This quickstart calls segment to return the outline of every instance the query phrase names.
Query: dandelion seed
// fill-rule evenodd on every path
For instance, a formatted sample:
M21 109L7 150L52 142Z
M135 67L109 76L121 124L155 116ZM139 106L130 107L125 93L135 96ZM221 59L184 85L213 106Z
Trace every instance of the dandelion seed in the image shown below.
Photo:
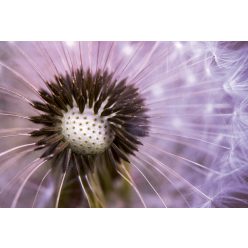
M22 42L8 43L2 42L0 46L0 75L1 79L0 86L1 119L0 130L0 168L1 206L24 207L105 207L113 206L176 207L190 207L210 205L216 194L213 189L211 182L224 177L233 171L228 159L233 143L232 122L235 110L228 96L233 90L237 93L242 85L232 85L231 91L226 89L226 82L241 82L239 68L228 61L228 51L222 43L196 42ZM230 74L230 68L236 67L236 71Z

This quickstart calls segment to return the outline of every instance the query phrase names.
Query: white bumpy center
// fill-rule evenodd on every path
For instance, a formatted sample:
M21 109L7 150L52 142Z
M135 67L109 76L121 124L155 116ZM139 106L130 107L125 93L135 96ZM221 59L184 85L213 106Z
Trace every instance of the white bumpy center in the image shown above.
M74 106L74 107L65 112L62 118L62 123L61 125L62 129L62 133L66 141L70 142L71 149L75 152L81 154L98 154L104 152L110 145L114 139L114 135L110 128L109 124L106 118L102 117L99 115L95 115L92 109L86 106L84 112L80 114L79 108Z

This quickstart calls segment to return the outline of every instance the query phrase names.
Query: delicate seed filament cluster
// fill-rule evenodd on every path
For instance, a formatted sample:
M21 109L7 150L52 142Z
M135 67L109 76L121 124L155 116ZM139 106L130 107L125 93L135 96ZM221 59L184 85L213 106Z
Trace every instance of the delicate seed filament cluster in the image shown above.
M98 70L94 75L90 70L85 71L81 68L64 75L56 75L54 82L47 82L48 91L43 89L39 91L43 101L33 101L32 106L42 112L40 115L31 117L31 121L44 126L37 131L32 132L32 136L39 137L37 144L37 149L46 149L41 157L61 158L67 160L67 165L81 165L85 174L89 168L93 168L95 158L104 159L105 163L115 167L123 160L129 161L128 156L137 151L140 144L139 138L148 135L148 117L146 114L147 110L144 105L144 99L140 96L136 87L131 84L127 84L126 79L119 81L115 80L110 72ZM64 158L71 153L69 160Z

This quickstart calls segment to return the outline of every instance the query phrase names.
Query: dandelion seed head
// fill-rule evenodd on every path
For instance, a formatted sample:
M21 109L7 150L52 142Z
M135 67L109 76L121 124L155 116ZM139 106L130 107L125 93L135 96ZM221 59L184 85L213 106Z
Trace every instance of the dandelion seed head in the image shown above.
M64 155L70 148L76 157L92 155L95 159L97 155L101 155L105 152L110 152L114 153L113 162L119 163L121 158L129 162L128 156L136 151L139 143L138 138L147 135L148 129L148 118L144 104L144 100L133 85L127 85L126 79L117 82L107 71L103 72L99 70L96 74L92 74L89 70L86 72L82 69L76 69L78 70L64 76L56 74L54 82L47 82L48 91L42 89L39 93L45 102L35 101L33 103L34 108L44 113L30 118L35 124L41 124L43 127L38 130L31 133L32 137L41 137L37 142L37 147L45 150L42 157L48 156L52 158ZM132 136L129 141L126 136ZM89 166L93 167L93 163Z
M226 43L216 42L16 42L14 43L0 43L0 65L2 69L0 85L1 102L0 159L2 165L0 172L1 206L75 206L79 207L128 206L184 207L203 206L228 187L220 183L226 174L247 164L247 123L246 112L247 82L244 70L246 63L245 50L237 48L233 50ZM235 111L239 111L239 115L235 117ZM215 185L224 187L222 191ZM222 178L216 184L216 178Z
M61 125L62 129L62 133L64 136L65 140L69 142L73 151L82 154L98 154L104 152L112 143L114 138L114 134L106 118L103 117L99 114L96 115L92 109L86 107L83 113L80 113L79 107L74 107L63 113L62 121Z

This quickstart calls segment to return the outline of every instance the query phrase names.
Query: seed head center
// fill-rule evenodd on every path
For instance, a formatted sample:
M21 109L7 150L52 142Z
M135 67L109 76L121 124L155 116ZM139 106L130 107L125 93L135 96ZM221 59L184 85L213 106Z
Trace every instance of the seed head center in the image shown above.
M91 108L85 107L84 112L80 114L79 107L75 106L63 114L61 128L62 126L62 133L65 140L69 142L72 150L77 153L82 154L98 154L104 152L111 144L114 138L114 134L111 130L107 119L98 115L95 115L93 110Z

